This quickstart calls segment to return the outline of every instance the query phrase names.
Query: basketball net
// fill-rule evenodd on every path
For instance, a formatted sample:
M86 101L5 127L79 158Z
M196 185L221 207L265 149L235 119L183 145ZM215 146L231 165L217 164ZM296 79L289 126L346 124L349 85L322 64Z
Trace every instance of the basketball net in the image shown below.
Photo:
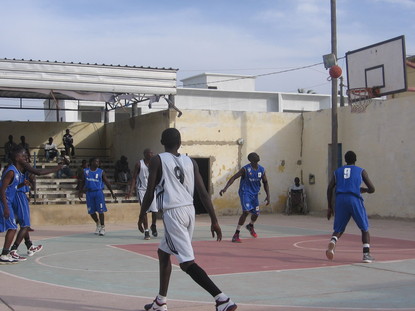
M365 112L367 107L372 103L373 99L379 91L379 88L374 87L372 88L359 88L349 89L347 92L349 99L349 104L351 108L351 112L354 113L361 113Z

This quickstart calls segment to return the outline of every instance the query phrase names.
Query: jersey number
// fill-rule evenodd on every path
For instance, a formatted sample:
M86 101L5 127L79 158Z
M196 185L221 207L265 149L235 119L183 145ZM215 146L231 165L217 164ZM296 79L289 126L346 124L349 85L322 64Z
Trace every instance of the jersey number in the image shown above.
M344 168L344 179L346 179L350 178L351 173L351 169L349 168Z
M184 182L184 174L182 169L180 168L182 167L176 166L174 170L174 172L176 177L180 182L182 185Z

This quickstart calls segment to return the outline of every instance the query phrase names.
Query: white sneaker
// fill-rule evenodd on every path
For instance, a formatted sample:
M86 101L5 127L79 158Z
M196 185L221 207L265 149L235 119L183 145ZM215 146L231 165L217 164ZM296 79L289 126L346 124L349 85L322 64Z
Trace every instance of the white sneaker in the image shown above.
M98 225L97 223L95 233L97 235L99 235L101 229L101 225Z
M26 261L27 259L28 258L19 255L16 250L11 250L9 254L10 254L11 257L15 260L20 261L18 262L22 261Z
M237 305L229 298L227 300L223 301L216 301L216 311L233 311L237 309Z
M42 245L38 245L36 246L32 245L27 251L27 255L31 257L32 256L36 253L39 252L43 249L43 246Z
M9 254L5 255L1 255L0 258L0 264L13 264L18 263L18 261L12 258L13 257Z
M375 259L369 254L371 253L364 253L363 258L363 262L366 263L370 263L374 261Z
M105 234L105 226L101 226L101 227L99 231L99 236L104 236Z
M167 311L167 307L166 303L161 303L161 304L157 301L157 297L153 302L144 306L144 309L147 311Z
M328 247L326 251L326 256L329 260L333 260L334 256L334 251L336 244L332 241L330 241L328 245Z

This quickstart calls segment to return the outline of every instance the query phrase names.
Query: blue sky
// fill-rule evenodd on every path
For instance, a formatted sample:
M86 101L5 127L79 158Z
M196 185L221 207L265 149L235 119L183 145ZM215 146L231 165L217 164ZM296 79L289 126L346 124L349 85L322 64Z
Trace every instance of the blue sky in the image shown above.
M285 73L277 72L322 62L322 55L330 53L330 0L121 0L115 1L111 0L0 0L2 11L0 39L0 57L72 62L99 63L174 68L178 68L178 80L204 72L226 73L249 75L264 75L257 78L257 91L270 91L297 92L298 88L311 89L319 93L330 94L330 83L327 79L328 74L323 65ZM337 0L338 57L343 57L346 52L405 34L407 55L415 55L415 0ZM345 62L340 60L339 64L345 69Z

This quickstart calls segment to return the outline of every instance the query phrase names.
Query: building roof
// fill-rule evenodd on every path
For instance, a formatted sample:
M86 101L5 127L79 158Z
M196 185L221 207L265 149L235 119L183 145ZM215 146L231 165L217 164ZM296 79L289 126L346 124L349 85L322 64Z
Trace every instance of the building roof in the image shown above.
M0 59L0 97L19 98L46 98L108 101L112 97L121 94L162 95L176 94L176 77L177 69L113 65L49 61L6 59Z

